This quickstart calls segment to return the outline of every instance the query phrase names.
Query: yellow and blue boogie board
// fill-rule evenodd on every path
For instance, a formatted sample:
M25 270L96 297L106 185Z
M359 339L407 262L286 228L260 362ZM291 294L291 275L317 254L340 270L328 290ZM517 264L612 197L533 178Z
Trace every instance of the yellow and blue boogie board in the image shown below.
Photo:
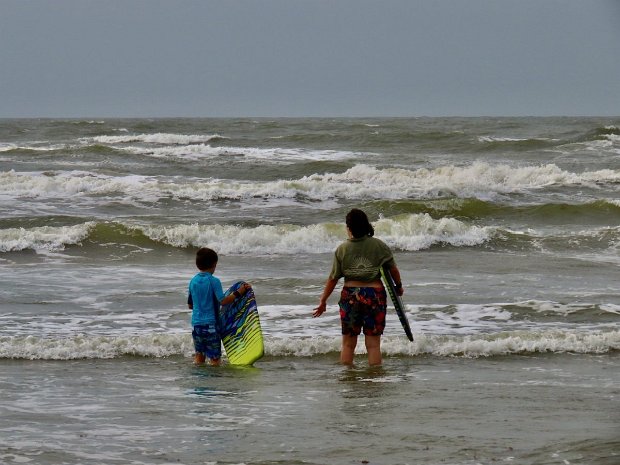
M384 265L380 267L381 275L386 286L386 288L394 305L397 314L401 324L409 340L413 342L413 336L407 317L405 313L404 306L400 297L397 293L395 283L388 266Z
M253 289L249 286L247 292L230 304L221 306L218 317L218 327L220 335L230 365L251 365L264 355L264 346L257 306ZM229 295L243 285L244 281L238 281L226 291L225 296Z

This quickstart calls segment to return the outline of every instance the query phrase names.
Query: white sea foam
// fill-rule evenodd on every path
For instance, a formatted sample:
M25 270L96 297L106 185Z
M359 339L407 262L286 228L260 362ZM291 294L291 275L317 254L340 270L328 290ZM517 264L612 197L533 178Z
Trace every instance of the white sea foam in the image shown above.
M455 335L450 336L414 334L415 339L412 343L402 336L383 336L382 341L382 350L386 356L416 356L425 355L478 357L530 353L587 353L598 354L620 349L620 331L588 332L572 330L550 330L546 331L515 331L461 336ZM113 337L80 335L57 339L30 336L22 337L0 337L0 359L35 359L58 360L115 358L125 356L163 357L178 355L190 357L194 351L191 336L187 332L179 333ZM340 351L340 336L315 336L311 337L267 337L265 341L265 352L267 356L286 357L306 357L334 353ZM362 354L364 350L361 344L357 351Z
M141 232L154 241L180 248L210 246L225 254L272 255L330 253L347 235L341 223L322 223L304 226L288 224L266 225L247 227L236 225L204 224L140 225L112 221L106 223L112 226L116 224L122 227ZM433 219L429 214L406 214L388 218L382 218L374 222L377 235L392 248L403 251L414 251L423 250L439 244L460 247L478 246L496 238L502 238L508 231L512 234L527 234L508 230L495 226L477 226L451 218ZM65 245L78 244L85 239L98 223L88 222L79 225L69 226L0 229L0 252L15 251L28 249L41 250L62 250ZM598 239L596 245L603 240L611 241L608 251L613 252L617 250L617 243L612 240L620 233L620 228L595 228L595 229L566 234L555 229L549 232L528 231L527 235L533 242L562 238L573 241ZM120 236L115 240L121 244L131 239Z
M517 193L549 186L588 185L595 187L599 183L620 183L620 170L602 170L578 174L565 171L553 164L538 166L515 167L503 164L492 165L482 162L475 162L467 166L446 166L433 169L423 169L412 170L391 168L381 169L367 165L358 165L340 174L317 174L299 179L296 183L305 194L319 192L324 196L335 196L349 198L385 198L389 199L431 197L448 193L464 197L473 197L488 198L496 194Z
M329 253L342 241L345 234L344 228L341 224L324 223L310 226L282 225L263 225L251 228L228 225L201 225L149 226L141 228L146 235L152 239L178 247L201 246L209 245L226 254L248 253L263 254ZM487 227L470 226L455 219L444 218L436 221L426 214L413 214L387 219L381 219L374 223L378 234L389 246L402 250L414 251L427 248L434 244L442 243L457 246L471 246L480 244L490 239L494 230Z
M415 311L415 329L425 334L462 335L492 332L498 332L509 327L523 327L520 322L511 321L512 313L498 305L460 304L448 309L441 306L437 308L425 306L423 310L410 306L406 307L410 312L413 307Z
M551 139L543 138L513 138L509 137L489 136L479 136L478 139L479 142L487 143L502 142L515 142L536 141L547 141Z
M191 224L138 226L130 224L117 223L127 228L141 231L152 240L178 247L191 247L210 246L225 254L243 254L266 255L272 254L323 253L332 252L346 234L341 224L326 223L304 226L287 224L246 227L231 225L205 225ZM456 246L474 246L489 240L494 234L494 228L471 226L454 219L432 219L428 214L414 214L379 220L375 223L378 233L387 244L396 249L412 251L424 249L436 244L448 244ZM0 229L0 252L16 251L29 249L38 250L61 250L67 245L78 244L88 236L97 223L88 222L72 226L21 228ZM124 242L120 236L117 241Z
M0 143L0 152L3 152L15 150L24 150L44 152L64 149L68 146L63 144L45 145L32 145L33 143L26 145L18 145L11 143Z
M191 135L160 133L154 134L131 134L111 136L99 136L92 138L81 139L81 143L121 144L136 143L151 144L151 146L123 146L115 148L135 154L150 156L158 158L176 158L193 160L206 157L229 156L241 156L247 159L252 159L276 162L288 162L308 160L322 161L327 160L340 160L354 157L360 155L354 152L330 150L291 149L279 148L236 147L232 146L213 146L206 144L212 140L228 138L218 134L208 135Z
M500 304L460 304L447 306L422 306L406 305L408 317L416 332L429 336L433 335L452 336L479 335L508 331L538 329L535 324L518 318L513 319L513 314ZM318 334L333 336L337 336L340 329L338 305L330 305L326 314L319 319L313 319L310 324L307 320L311 312L310 307L295 305L260 305L260 313L264 332L270 336L277 337L294 335L298 337L311 337ZM395 313L390 309L387 316L387 322L385 336L390 337L403 333ZM321 293L319 288L314 291L315 297Z
M266 254L283 253L281 254L297 253L328 252L342 240L343 231L323 225L314 225L303 227L288 225L263 225L252 228L248 228L226 225L204 225L192 224L190 225L162 226L150 226L142 228L145 234L152 239L178 247L201 246L208 245L226 254L245 253Z
M30 336L22 337L0 337L0 358L67 360L85 358L99 359L106 358L114 358L129 355L159 357L182 354L189 355L193 350L191 335L183 334L153 334L140 336L124 336L114 337L81 335L57 339Z
M377 234L387 243L400 250L414 251L428 248L434 244L446 244L454 246L472 246L479 245L491 239L496 230L491 227L480 227L467 224L453 218L433 219L429 214L414 214L412 215L404 215L387 219L381 219L375 222Z
M576 326L571 315L581 315L580 320L587 319L588 323L581 321L578 325L580 330L593 332L618 328L608 320L619 314L620 306L611 304L575 303L564 304L557 302L532 300L523 302L505 303L434 305L406 305L407 315L415 331L426 336L470 336L474 337L511 331L529 332L556 327L565 330L575 330ZM306 320L312 311L309 307L298 305L260 305L260 311L264 331L276 337L281 335L312 336L316 334L337 335L340 328L337 304L332 304L325 315L319 319L314 319L310 325ZM390 309L387 316L386 336L401 334L401 329L395 313ZM321 289L314 289L314 296L320 294ZM415 291L406 290L406 295L414 295Z
M608 169L577 174L562 170L555 165L515 167L477 162L467 166L447 166L434 169L381 169L367 165L357 165L342 173L315 174L295 180L280 180L267 182L186 178L183 182L176 178L140 176L109 176L81 171L34 173L19 173L12 171L0 173L0 194L9 197L51 197L81 195L97 195L113 193L144 201L153 201L166 197L197 200L272 198L294 199L300 196L311 200L352 199L386 199L425 198L443 196L448 193L462 197L490 198L497 194L519 193L548 186L585 185L596 187L603 183L620 184L620 170Z
M0 229L0 252L19 251L27 249L40 250L62 250L67 245L74 244L78 244L86 238L95 224L93 221L73 226L60 226L58 227L46 226L30 228L16 228Z
M207 142L214 139L223 139L224 137L218 134L208 135L190 135L163 133L156 133L154 134L141 134L113 136L98 136L91 139L81 139L82 142L86 142L93 141L97 143L108 144L119 144L135 142L140 142L150 144L159 144L182 145Z
M342 173L315 174L290 181L232 183L219 181L203 182L192 184L169 186L171 195L203 200L219 198L239 199L256 197L277 198L292 198L301 196L315 200L326 200L335 198L358 199L388 199L441 197L449 193L463 197L491 198L497 194L519 193L554 185L588 185L596 187L598 183L620 183L620 170L604 170L579 174L563 171L555 165L516 167L505 165L491 165L478 162L465 167L449 166L432 169L407 170L403 169L381 169L367 165L358 165Z
M600 139L588 141L584 143L577 145L584 145L586 150L597 152L611 152L616 154L620 154L620 136L613 134L607 134L603 135L604 139Z
M604 304L602 305L601 306L601 310L619 315L620 315L620 305L608 304Z
M413 344L408 344L399 339L386 340L382 346L385 353L391 355L414 355L427 354L443 356L449 356L460 355L470 357L493 356L526 353L542 353L546 352L559 353L571 352L576 353L602 353L620 349L620 331L598 332L589 332L554 330L547 331L522 331L506 332L495 334L458 336L434 336L418 335Z
M304 226L287 224L277 225L262 225L250 228L232 225L212 225L182 224L169 226L159 225L140 226L118 223L127 228L141 231L152 240L178 247L190 247L211 246L225 254L245 254L266 255L270 254L329 253L346 237L342 224L326 223ZM433 220L428 214L401 215L392 219L380 219L375 224L378 232L387 244L397 249L413 251L427 248L439 243L457 246L472 246L482 244L493 236L494 228L471 226L454 219ZM30 249L39 250L58 250L69 244L78 244L85 239L95 226L94 221L72 226L21 228L0 229L0 252ZM125 240L119 237L118 242Z
M276 163L289 163L299 161L318 161L341 160L355 157L360 155L354 152L329 150L292 149L274 148L239 147L227 146L213 146L206 144L195 144L177 147L161 147L153 148L133 146L120 149L136 154L149 156L157 158L172 158L193 160L212 157L242 157L249 160L258 160Z
M28 198L62 198L87 195L118 194L146 200L157 200L163 193L157 190L157 181L145 176L134 175L115 177L80 171L35 173L19 173L12 170L0 173L0 196Z

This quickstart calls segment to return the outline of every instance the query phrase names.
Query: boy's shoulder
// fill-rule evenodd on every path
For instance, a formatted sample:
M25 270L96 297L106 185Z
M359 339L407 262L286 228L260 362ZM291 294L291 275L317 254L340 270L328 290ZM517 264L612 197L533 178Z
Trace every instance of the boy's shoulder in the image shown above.
M211 274L207 272L200 271L193 276L190 281L209 280L211 279Z
M217 281L215 282L221 283L221 281L218 277L211 273L206 271L201 271L197 273L191 278L191 281Z

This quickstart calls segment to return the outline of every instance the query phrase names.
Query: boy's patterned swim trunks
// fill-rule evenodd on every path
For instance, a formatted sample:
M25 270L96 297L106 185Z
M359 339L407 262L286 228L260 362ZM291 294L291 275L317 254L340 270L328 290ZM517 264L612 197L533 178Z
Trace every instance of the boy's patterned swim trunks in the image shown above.
M198 353L205 354L208 359L215 360L221 358L221 343L220 336L215 327L207 325L195 325L193 328L192 334L195 350Z
M342 329L342 334L356 336L360 334L363 328L364 335L382 335L385 327L386 317L386 305L387 295L385 289L370 287L343 287L339 303Z

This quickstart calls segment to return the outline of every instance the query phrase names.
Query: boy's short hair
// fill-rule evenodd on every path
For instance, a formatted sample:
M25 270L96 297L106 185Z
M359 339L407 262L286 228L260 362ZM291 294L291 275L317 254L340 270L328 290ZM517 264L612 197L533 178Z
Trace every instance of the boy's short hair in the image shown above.
M207 270L211 268L218 263L218 257L217 253L213 250L209 248L200 248L196 254L196 265L198 269L203 270Z

